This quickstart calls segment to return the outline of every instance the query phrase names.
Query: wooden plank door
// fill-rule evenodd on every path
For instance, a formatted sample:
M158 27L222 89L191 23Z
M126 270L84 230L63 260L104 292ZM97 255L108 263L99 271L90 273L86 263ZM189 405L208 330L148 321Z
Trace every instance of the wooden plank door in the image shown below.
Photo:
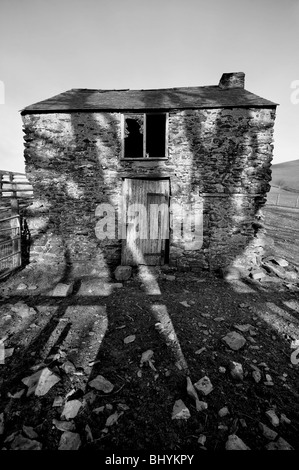
M125 179L123 186L123 201L124 219L126 226L126 237L123 241L122 252L122 264L131 266L143 264L148 265L159 265L164 264L166 240L169 238L169 180L161 180Z

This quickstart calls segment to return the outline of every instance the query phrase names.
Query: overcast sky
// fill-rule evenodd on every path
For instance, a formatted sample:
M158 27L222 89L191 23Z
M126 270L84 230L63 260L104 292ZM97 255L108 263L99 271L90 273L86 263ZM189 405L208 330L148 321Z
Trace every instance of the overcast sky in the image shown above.
M291 103L291 94L296 91L290 87L296 81L299 89L299 0L0 0L0 79L5 85L4 103L0 105L0 169L24 172L22 124L19 111L26 106L72 88L127 88L136 89L192 86L217 85L223 72L245 71L245 89L279 104L274 133L275 138L273 163L299 159L299 104Z

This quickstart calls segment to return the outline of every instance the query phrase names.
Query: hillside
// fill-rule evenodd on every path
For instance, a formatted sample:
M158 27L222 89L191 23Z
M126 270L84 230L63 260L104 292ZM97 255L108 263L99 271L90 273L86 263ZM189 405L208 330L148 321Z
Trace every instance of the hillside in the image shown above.
M273 185L285 187L299 190L299 159L296 160L272 165L272 179L271 184Z

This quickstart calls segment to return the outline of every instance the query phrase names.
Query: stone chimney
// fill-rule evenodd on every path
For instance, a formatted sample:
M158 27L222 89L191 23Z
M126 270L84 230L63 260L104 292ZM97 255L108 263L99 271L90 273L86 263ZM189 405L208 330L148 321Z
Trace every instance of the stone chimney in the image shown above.
M233 73L224 73L221 78L218 86L223 89L242 88L244 88L245 76L246 75L242 72L237 72Z

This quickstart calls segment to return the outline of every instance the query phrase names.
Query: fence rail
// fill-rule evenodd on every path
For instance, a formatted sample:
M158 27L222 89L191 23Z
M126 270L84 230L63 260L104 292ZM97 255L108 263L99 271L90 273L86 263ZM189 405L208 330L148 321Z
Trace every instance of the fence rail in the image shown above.
M4 277L22 265L22 232L24 228L22 225L22 220L20 216L20 210L29 205L33 197L33 189L27 179L25 174L0 170L0 279Z
M299 209L299 194L293 193L294 194L276 193L273 194L269 193L267 199L267 205L280 207L291 208L295 209L293 208Z

